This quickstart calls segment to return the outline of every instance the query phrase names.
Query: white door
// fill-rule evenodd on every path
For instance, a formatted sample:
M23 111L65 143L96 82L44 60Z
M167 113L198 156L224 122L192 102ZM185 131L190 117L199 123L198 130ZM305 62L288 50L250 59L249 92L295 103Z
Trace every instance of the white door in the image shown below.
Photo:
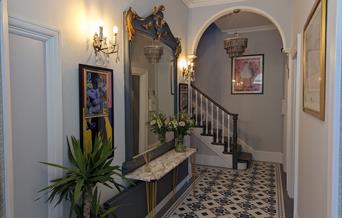
M44 218L48 217L48 208L44 200L34 201L38 196L37 191L48 185L48 180L47 167L39 163L39 161L47 161L47 129L46 96L44 48L44 43L40 41L33 39L13 34L10 34L9 40L10 44L11 93L12 101L13 150L14 182L14 198L15 218L19 217L36 218Z
M62 206L55 208L46 202L47 193L38 201L34 200L43 195L37 192L47 186L51 180L60 176L62 172L50 167L40 164L40 161L62 164L63 160L62 104L62 97L61 78L59 52L59 33L56 31L28 23L19 19L11 18L9 22L9 44L11 99L11 114L13 149L13 168L14 218L63 218Z

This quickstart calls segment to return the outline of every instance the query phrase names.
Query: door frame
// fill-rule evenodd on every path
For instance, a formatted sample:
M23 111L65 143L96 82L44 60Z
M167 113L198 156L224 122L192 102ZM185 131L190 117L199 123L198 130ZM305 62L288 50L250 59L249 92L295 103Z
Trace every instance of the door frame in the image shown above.
M14 218L14 211L13 174L13 151L12 136L11 103L10 73L9 48L9 40L8 21L7 0L0 0L0 30L1 38L0 36L1 68L2 97L3 125L3 131L4 153L4 174L5 178L4 185L4 197L5 217L10 218Z

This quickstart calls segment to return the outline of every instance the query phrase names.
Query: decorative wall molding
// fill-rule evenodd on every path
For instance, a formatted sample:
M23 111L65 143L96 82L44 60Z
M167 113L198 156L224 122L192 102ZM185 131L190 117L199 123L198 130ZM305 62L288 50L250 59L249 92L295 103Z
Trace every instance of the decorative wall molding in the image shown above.
M9 17L9 33L41 41L45 47L45 57L46 89L47 131L48 162L63 164L63 126L62 122L63 118L62 95L62 74L61 69L60 46L60 34L58 30L53 29L30 23L26 21L12 17ZM63 218L63 208L62 204L55 207L53 203L48 206L49 218ZM62 172L56 168L48 167L48 184L53 179L62 176Z
M277 30L277 28L273 25L263 25L261 26L250 27L240 28L232 29L220 30L223 32L229 34L242 33L257 32L266 31Z
M209 6L224 4L231 3L246 1L248 0L183 0L184 3L190 8L202 7Z

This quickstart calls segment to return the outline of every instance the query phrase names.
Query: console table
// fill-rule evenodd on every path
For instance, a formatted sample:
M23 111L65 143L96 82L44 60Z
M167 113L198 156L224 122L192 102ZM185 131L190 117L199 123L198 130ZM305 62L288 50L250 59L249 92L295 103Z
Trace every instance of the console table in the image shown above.
M173 170L174 170L173 181L173 189L175 189L176 182L177 176L177 167L184 161L192 156L197 150L193 148L187 148L185 152L181 153L176 152L174 149L164 154L148 163L148 166L146 165L143 166L126 175L125 178L146 182L146 193L148 213L148 218L155 218L156 215L155 210L157 202L157 182L167 174Z

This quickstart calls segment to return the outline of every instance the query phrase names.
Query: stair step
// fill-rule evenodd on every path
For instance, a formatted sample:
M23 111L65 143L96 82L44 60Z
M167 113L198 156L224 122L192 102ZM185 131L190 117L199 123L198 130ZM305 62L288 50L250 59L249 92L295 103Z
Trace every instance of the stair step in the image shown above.
M253 157L251 153L243 152L241 152L239 156L238 161L240 163L246 163L247 165L247 170L251 164Z
M252 154L250 153L245 152L241 152L239 157L239 161L251 161L252 159Z

